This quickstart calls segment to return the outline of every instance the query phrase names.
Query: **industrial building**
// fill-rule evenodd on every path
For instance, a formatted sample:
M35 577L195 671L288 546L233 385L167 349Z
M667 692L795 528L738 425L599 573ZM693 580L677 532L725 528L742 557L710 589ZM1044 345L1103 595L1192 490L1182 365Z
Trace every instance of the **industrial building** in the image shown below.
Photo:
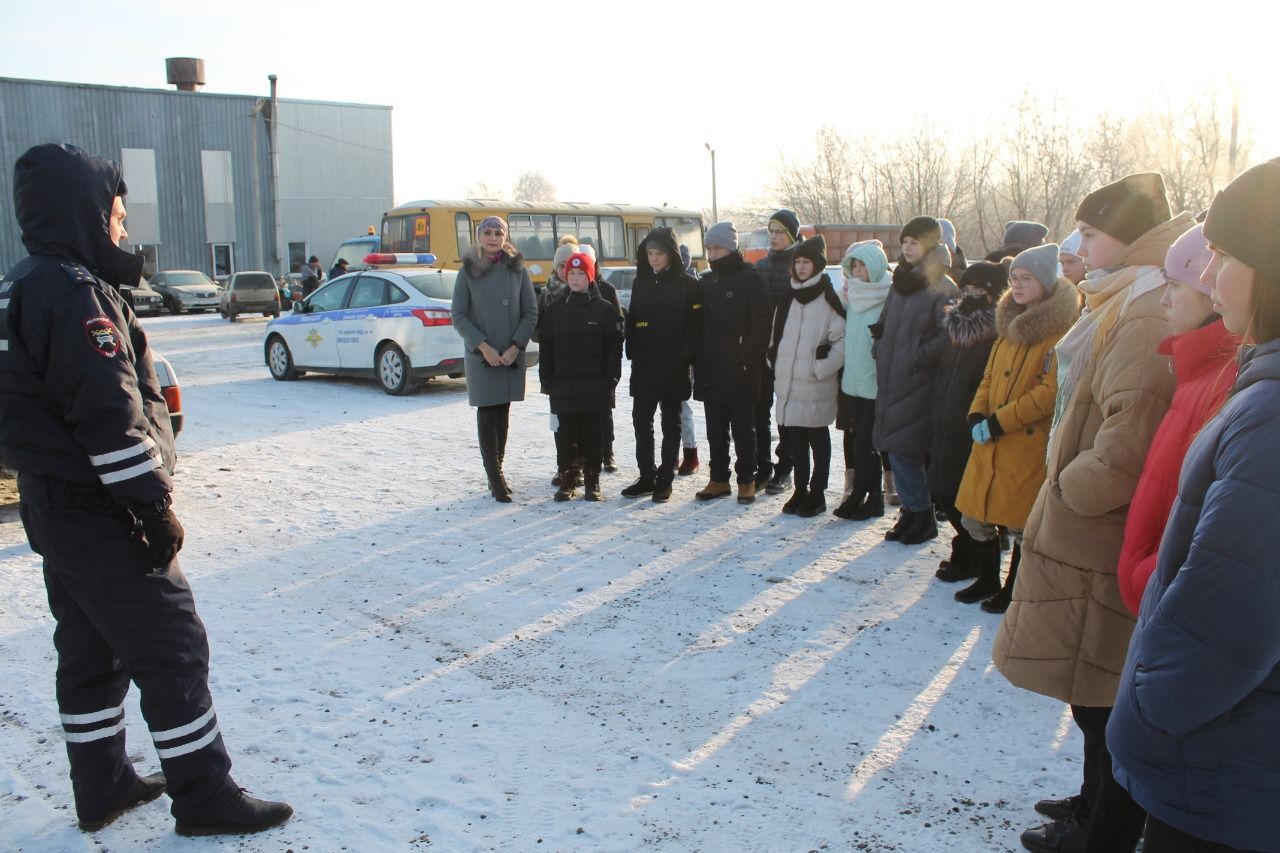
M13 209L13 163L30 146L44 142L66 142L122 163L128 188L127 248L146 256L146 275L161 269L195 269L219 279L239 270L295 271L313 253L327 263L341 241L365 233L392 204L391 106L296 100L264 96L215 94L197 91L204 81L203 61L167 60L168 80L181 88L172 90L0 78L0 274L26 255Z

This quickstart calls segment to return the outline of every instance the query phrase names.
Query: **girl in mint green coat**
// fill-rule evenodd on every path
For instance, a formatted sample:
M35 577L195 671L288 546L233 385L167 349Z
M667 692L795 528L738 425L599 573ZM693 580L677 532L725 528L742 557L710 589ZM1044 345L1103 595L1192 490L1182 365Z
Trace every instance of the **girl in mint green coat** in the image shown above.
M892 283L887 256L878 240L851 245L841 263L845 281L842 298L847 307L844 360L837 426L844 431L847 496L833 514L844 519L861 520L882 516L884 511L881 461L872 444L877 389L876 368L872 353L872 338L868 327L878 321Z

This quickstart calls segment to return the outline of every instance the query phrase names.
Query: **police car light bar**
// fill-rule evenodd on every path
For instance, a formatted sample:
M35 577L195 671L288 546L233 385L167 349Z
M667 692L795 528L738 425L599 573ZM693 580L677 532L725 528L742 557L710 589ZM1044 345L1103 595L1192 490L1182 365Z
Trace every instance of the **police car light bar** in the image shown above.
M398 264L421 265L432 265L437 261L436 256L431 253L372 253L365 256L364 263L371 265L393 265Z

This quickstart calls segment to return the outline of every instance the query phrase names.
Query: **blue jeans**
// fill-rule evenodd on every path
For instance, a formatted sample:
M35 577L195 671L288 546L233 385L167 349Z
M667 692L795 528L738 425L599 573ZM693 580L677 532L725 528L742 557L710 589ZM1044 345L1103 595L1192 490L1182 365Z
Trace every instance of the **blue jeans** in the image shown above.
M909 511L918 512L932 509L923 454L904 455L890 452L889 457L894 479L894 483L902 505Z

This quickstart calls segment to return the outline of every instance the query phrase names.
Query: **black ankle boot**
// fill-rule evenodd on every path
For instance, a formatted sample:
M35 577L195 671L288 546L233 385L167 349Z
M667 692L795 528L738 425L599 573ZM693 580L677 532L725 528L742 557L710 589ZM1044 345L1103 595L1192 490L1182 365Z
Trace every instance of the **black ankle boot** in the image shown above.
M247 796L243 789L237 789L234 794L214 803L207 804L188 813L181 811L182 817L176 817L175 832L183 836L199 836L249 834L262 831L283 823L292 816L293 810L287 803L262 800Z
M797 486L788 500L782 508L782 512L788 514L796 514L799 507L808 497L808 491L806 486Z
M1016 543L1012 546L1012 551L1008 575L1000 590L979 605L984 611L992 613L1004 613L1011 603L1013 590L1021 555L1021 545Z
M955 593L954 599L962 603L977 603L1000 591L1000 574L1001 554L998 537L991 540L986 542L974 541L971 546L972 563L977 578L973 584Z
M883 493L877 492L868 495L860 507L849 516L849 520L858 521L867 520L873 518L883 517L885 510Z

